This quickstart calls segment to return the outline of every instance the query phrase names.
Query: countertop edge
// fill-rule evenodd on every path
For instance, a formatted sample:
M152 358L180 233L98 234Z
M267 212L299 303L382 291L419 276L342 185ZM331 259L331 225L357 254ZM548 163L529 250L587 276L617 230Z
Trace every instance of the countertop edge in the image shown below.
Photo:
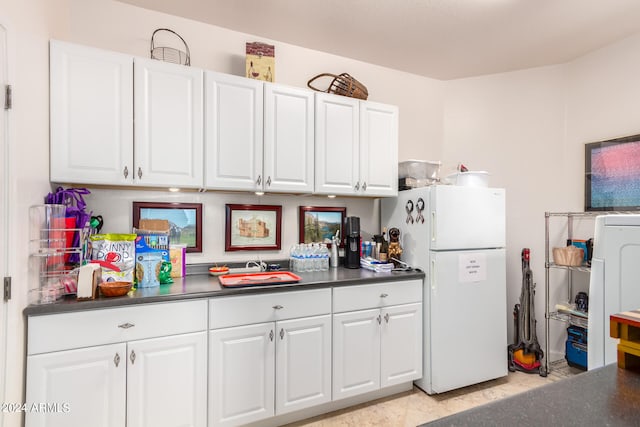
M326 272L297 273L302 279L299 283L291 284L230 288L221 287L215 277L204 274L188 275L184 278L175 279L173 285L160 285L160 287L139 289L127 296L111 298L101 297L92 300L80 301L70 298L49 304L29 305L22 311L25 317L119 307L141 304L170 302L194 299L209 298L237 295L243 295L301 290L371 284L385 282L404 281L418 279L423 280L426 274L420 270L405 272L377 273L361 269L348 269L341 267Z

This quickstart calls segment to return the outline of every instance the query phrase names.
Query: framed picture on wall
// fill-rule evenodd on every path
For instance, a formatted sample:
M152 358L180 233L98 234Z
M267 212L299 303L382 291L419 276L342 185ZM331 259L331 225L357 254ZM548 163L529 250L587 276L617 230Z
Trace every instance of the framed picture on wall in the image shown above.
M346 207L329 207L307 206L299 206L299 243L325 243L331 246L331 238L339 231L340 247L344 247L344 239L343 226L346 215Z
M133 202L133 228L139 228L140 219L156 219L167 220L169 223L169 240L170 244L186 244L186 252L202 252L202 204L198 203L183 203L173 202L169 203L149 202Z
M281 246L281 234L282 206L272 205L226 204L226 210L225 233L225 251L256 250L280 250Z
M640 134L626 137L585 144L585 211L631 211L640 210Z

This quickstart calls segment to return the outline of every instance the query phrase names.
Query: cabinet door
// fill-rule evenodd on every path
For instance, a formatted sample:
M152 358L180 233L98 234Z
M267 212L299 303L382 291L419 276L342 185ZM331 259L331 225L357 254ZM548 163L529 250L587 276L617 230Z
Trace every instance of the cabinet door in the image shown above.
M263 82L255 80L207 71L205 75L205 184L208 189L247 190L254 191L263 189Z
M398 183L398 107L365 101L360 101L360 190L363 195L370 196L396 196Z
M314 175L314 101L313 92L307 90L266 83L265 87L264 132L264 187L265 191L295 192L300 193L313 191Z
M319 316L276 322L277 337L276 354L276 413L279 415L331 401L331 315Z
M405 305L382 308L381 349L381 387L394 385L412 381L422 377L422 303L414 303Z
M379 309L356 311L333 315L333 398L335 400L379 389L380 385L380 327L381 317Z
M133 57L126 55L51 40L50 47L50 178L51 182L98 184L131 184L133 171Z
M209 426L237 426L274 416L275 360L275 337L274 322L243 326L209 331Z
M47 404L47 410L30 410L25 412L25 425L31 427L45 426L50 427L83 427L87 426L104 427L120 427L125 425L126 391L126 344L115 344L27 356L26 403L30 408L32 404L38 408Z
M149 59L135 58L134 76L135 80L135 164L134 179L137 184L142 185L194 188L203 188L203 73L200 69Z
M169 427L186 426L205 426L207 414L207 362L206 331L195 333L163 337L145 340L133 341L127 344L127 426L165 426Z
M315 192L321 194L345 194L349 195L358 194L360 189L359 173L359 133L358 120L359 100L331 94L316 93L316 115L315 130L316 134L315 147Z

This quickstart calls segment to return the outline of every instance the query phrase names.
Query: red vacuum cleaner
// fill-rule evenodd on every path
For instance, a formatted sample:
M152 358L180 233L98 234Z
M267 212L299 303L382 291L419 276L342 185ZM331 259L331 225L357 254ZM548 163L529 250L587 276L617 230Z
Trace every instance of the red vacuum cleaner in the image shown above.
M541 363L544 354L538 342L536 332L536 325L534 305L535 293L535 285L533 282L533 276L530 267L530 248L524 248L521 255L522 261L522 273L523 277L522 288L520 299L520 303L515 305L513 314L514 316L514 344L508 346L508 368L510 372L519 371L527 373L537 373L546 378L547 373L544 367Z

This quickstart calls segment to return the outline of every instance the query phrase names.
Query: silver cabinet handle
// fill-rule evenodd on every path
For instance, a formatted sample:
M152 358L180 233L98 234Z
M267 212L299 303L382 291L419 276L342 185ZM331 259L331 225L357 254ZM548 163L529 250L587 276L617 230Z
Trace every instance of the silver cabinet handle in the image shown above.
M272 307L273 309L278 310L285 308L281 305L276 305Z
M262 180L261 175L259 175L256 182L257 185L261 185Z
M282 328L280 332L281 341L283 338L284 340L284 329Z
M274 335L274 334L273 330L271 330L269 335L270 341L273 341Z
M270 186L271 184L271 178L269 175L266 182L267 186Z
M129 359L130 357L131 364L134 364L136 357L135 352L132 350L130 354L130 355Z
M121 359L118 353L116 353L114 357L114 363L116 367L118 367Z
M366 191L367 185L365 181L362 186L362 190L365 191Z
M378 315L377 318L378 323L381 324L381 315Z
M140 180L142 176L142 171L140 166L138 169L138 176Z
M358 191L360 187L359 180L355 185L355 187L354 187L356 191Z
M380 298L384 298L388 297L388 294L386 293L382 293L380 296Z
M118 327L123 329L127 329L131 328L135 326L136 325L128 322L127 322L119 325L118 326Z
M390 319L389 313L386 313L384 317L384 318L387 324L388 322L389 324L389 317Z
M128 176L129 172L127 166L125 166L123 172L123 173L125 180Z

